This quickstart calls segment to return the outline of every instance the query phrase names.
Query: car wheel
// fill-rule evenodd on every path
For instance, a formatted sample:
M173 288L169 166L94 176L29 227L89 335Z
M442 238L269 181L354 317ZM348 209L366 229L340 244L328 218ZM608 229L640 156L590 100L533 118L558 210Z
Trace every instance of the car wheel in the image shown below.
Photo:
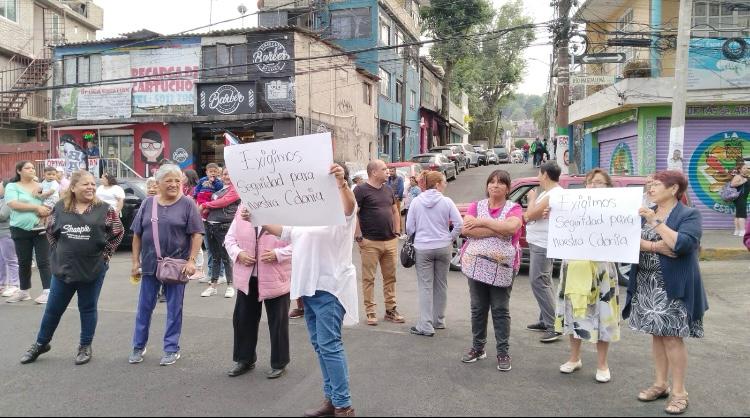
M453 243L452 251L452 255L450 265L450 270L456 272L461 272L461 256L460 251L463 246L464 242L464 238L458 237Z
M618 278L618 284L624 287L628 287L629 283L630 272L632 268L632 264L622 263L616 263Z

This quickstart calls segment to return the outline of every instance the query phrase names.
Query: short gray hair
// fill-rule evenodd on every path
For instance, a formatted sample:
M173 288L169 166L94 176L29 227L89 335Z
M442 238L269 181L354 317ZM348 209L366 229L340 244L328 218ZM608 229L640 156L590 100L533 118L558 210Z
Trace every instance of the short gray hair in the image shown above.
M152 184L157 184L158 182L155 177L151 177L146 180L146 186L148 187Z
M154 176L157 182L160 182L170 175L176 175L181 178L182 174L181 170L177 165L167 164L160 167Z

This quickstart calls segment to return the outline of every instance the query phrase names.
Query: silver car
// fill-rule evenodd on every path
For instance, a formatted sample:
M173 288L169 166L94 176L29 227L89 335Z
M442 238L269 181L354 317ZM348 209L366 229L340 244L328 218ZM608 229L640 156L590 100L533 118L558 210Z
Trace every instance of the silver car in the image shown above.
M456 146L461 147L464 151L468 160L468 165L471 166L475 166L475 167L479 166L479 154L475 151L473 146L469 144L459 143L452 143L448 146Z

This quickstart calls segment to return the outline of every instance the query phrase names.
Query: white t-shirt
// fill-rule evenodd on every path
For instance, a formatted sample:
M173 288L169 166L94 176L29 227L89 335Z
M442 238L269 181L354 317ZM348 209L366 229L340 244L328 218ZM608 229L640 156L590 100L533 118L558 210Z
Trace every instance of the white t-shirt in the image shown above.
M125 199L125 191L118 185L106 187L104 186L98 186L96 193L97 198L109 204L109 205L117 210L117 199Z
M528 222L526 229L526 239L528 243L543 248L547 248L548 244L548 236L549 220L543 218L536 221ZM560 191L565 190L558 185L549 191L546 191L538 196L536 203L538 205L545 199L552 196Z
M314 296L317 291L324 291L330 293L336 297L345 309L344 325L350 326L359 323L357 281L356 269L353 263L353 246L356 227L357 211L356 206L353 214L346 218L346 224L341 226L313 227L284 227L281 240L291 243L294 249L292 261L291 299Z

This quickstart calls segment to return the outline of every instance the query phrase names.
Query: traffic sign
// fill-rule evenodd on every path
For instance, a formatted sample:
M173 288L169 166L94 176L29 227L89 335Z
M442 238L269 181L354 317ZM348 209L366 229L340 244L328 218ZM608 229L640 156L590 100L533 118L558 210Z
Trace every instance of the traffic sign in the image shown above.
M570 85L613 85L616 81L616 76L596 75L571 75Z
M578 64L591 64L614 63L623 63L626 59L626 55L623 53L598 53L594 54L587 54L580 57L575 57L575 62Z

